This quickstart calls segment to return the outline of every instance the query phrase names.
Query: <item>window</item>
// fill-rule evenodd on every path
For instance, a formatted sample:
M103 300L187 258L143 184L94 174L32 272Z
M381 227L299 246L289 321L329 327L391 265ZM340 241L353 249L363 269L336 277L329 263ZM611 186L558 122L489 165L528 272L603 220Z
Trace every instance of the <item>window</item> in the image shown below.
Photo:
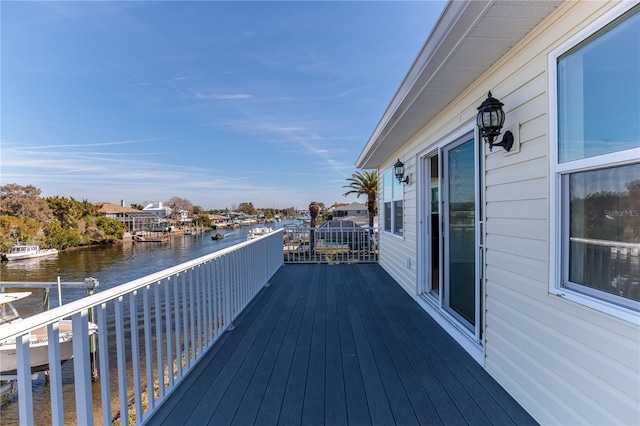
M640 235L640 6L621 5L628 10L599 28L593 28L590 34L552 55L557 95L557 151L553 151L552 166L556 177L553 192L554 204L552 212L558 237L555 246L555 264L551 286L554 291L568 290L588 298L589 303L615 310L620 307L640 311L640 274L639 269Z
M404 231L403 226L404 211L403 208L403 184L395 178L391 170L387 170L383 175L383 193L384 215L384 231L402 236Z

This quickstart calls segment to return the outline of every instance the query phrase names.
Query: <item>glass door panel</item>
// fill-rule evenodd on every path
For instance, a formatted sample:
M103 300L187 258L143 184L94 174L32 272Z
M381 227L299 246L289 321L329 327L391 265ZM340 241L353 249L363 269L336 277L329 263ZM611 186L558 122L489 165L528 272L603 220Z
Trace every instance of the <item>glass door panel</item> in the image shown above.
M430 288L431 293L435 295L439 295L440 273L440 214L439 186L440 182L439 175L439 157L437 154L429 158L429 194L430 200L429 204L430 218L430 244L429 246L431 259Z
M474 140L470 139L445 150L445 225L445 308L461 321L461 323L471 330L475 330L477 304L476 291L476 222L476 186L475 149Z

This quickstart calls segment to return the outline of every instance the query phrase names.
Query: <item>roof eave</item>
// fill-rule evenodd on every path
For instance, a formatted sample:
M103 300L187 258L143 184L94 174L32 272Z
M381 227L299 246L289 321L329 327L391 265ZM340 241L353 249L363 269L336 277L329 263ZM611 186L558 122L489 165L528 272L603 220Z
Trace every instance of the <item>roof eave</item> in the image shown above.
M453 0L448 3L420 52L356 161L356 167L363 169L376 169L441 111L445 108L529 32L536 25L552 12L562 1L535 2L490 0L476 1ZM512 21L523 21L521 25L506 26L500 29L500 43L488 42L473 32L482 33L495 24L496 17ZM449 84L456 75L455 84L443 85L441 80L446 80L449 75ZM469 72L460 73L460 63L464 63ZM468 48L475 42L474 49ZM415 114L419 106L419 114Z

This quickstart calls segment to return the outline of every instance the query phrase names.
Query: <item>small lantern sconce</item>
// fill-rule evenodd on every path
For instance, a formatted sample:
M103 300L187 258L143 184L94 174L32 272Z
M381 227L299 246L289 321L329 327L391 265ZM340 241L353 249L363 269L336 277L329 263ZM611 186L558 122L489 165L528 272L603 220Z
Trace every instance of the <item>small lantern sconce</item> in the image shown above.
M405 169L404 168L404 163L402 163L398 158L398 161L394 164L393 168L394 174L397 179L401 183L409 184L409 176L404 176Z
M514 137L510 131L506 131L500 143L494 143L494 141L500 133L504 123L505 118L505 114L502 108L504 104L492 97L490 90L487 99L478 107L477 122L480 137L490 144L490 152L494 146L501 146L508 152L513 147Z

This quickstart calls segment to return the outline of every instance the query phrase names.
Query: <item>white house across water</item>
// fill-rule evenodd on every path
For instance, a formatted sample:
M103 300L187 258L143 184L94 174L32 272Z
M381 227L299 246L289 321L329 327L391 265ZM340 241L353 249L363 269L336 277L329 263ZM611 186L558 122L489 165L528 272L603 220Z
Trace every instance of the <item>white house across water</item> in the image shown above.
M356 167L380 170L380 263L389 274L485 368L537 421L543 424L640 424L640 278L639 269L640 231L640 4L636 1L450 1L357 160ZM493 143L512 142L511 146L490 146L479 131L479 111L485 100L503 105L504 123ZM394 165L398 167L403 182L395 177Z

